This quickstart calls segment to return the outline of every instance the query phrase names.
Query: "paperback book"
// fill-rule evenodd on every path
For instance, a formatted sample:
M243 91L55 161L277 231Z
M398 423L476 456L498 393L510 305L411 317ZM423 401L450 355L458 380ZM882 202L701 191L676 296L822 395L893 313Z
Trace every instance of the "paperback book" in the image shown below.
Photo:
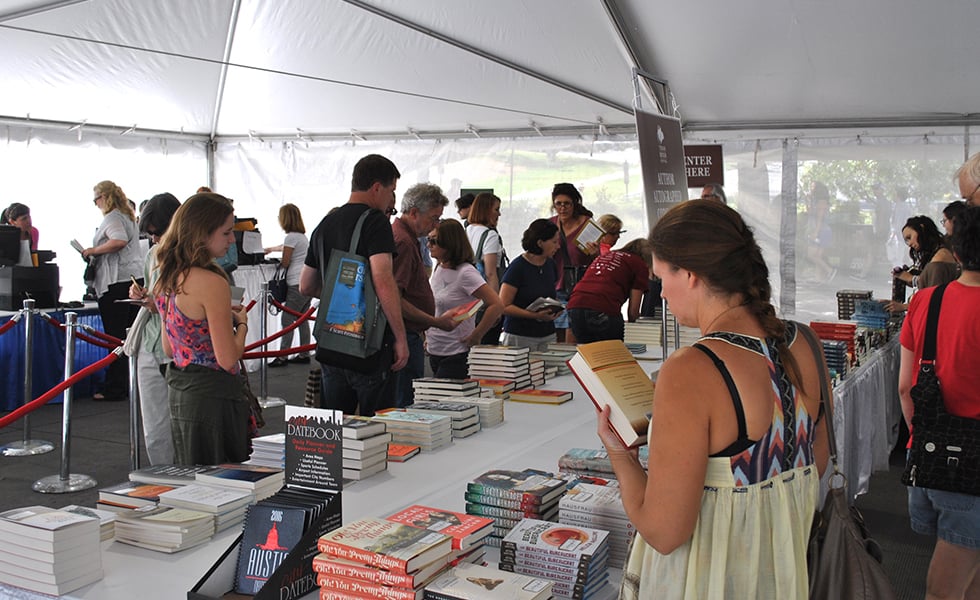
M419 445L401 444L389 444L387 450L389 461L398 462L404 462L419 454L421 449Z
M289 487L325 493L339 492L342 488L342 474L343 424L345 419L342 411L290 405L285 405L286 448L285 457L285 481Z
M554 478L550 473L531 469L526 469L522 471L500 470L489 470L467 484L467 492L485 496L498 497L510 500L516 500L535 505L546 504L556 499L564 493L566 488L564 480Z
M573 399L573 393L569 391L544 389L527 388L510 392L510 401L558 405Z
M551 597L553 584L549 580L506 572L492 567L466 563L454 567L446 573L438 577L426 587L425 599L430 600L544 600Z
M210 469L212 467L199 465L152 465L131 471L128 476L130 481L146 484L164 485L174 487L194 483L196 474Z
M134 508L157 505L160 494L176 489L172 486L149 484L143 484L129 481L99 489L99 502L126 508Z
M374 420L369 417L345 415L343 422L343 437L347 439L362 439L371 437L385 433L385 428L384 424Z

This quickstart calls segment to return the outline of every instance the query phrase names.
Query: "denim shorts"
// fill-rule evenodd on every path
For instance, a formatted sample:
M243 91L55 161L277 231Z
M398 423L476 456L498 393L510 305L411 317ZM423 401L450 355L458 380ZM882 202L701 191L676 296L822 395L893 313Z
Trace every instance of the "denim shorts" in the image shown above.
M980 497L959 493L916 487L908 487L911 528L919 534L934 535L950 544L975 550L980 548Z

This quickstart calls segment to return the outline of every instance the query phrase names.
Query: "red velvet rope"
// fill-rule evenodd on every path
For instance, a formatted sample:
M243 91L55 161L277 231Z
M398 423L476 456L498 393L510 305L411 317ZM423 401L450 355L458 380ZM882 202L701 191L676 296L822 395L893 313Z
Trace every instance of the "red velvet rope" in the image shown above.
M286 306L278 301L269 294L269 302L275 307L281 310L298 318L303 317L304 315ZM310 316L306 318L311 321L315 320L316 317Z
M316 310L315 307L311 307L306 313L300 314L298 319L288 326L278 332L245 346L243 350L248 351L267 344L272 341L281 337L286 333L292 331L305 322L308 317Z
M111 351L120 346L122 342L116 343L109 343L92 337L77 331L76 334L77 339L84 341L91 344ZM40 313L46 320L50 324L56 327L60 330L65 331L66 326L50 315L44 313Z
M315 342L311 344L297 347L279 350L273 350L258 352L251 352L243 354L242 359L251 359L275 357L286 356L292 354L308 352L315 350L316 346Z
M68 379L60 383L37 398L13 411L0 419L0 429L16 421L22 416L35 410L49 401L72 385L109 365L119 358L122 348L110 352L107 356L75 373Z
M80 326L87 332L100 339L117 346L123 344L124 342L118 338L105 333L87 325Z
M0 335L4 334L16 325L20 318L21 313L17 313L9 320L0 327Z

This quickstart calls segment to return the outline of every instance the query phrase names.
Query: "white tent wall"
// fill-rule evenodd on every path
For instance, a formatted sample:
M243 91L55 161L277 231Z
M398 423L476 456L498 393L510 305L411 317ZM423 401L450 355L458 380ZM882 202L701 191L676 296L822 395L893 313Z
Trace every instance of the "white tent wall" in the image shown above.
M0 128L0 160L4 184L4 194L0 199L1 209L16 201L29 206L34 225L39 231L39 248L56 251L62 289L61 301L80 300L84 292L82 259L69 243L75 237L85 248L92 245L95 231L103 217L92 202L94 185L103 180L113 180L137 204L161 192L169 191L179 198L185 198L208 179L204 143L184 140L149 138L138 135L105 135L7 126Z

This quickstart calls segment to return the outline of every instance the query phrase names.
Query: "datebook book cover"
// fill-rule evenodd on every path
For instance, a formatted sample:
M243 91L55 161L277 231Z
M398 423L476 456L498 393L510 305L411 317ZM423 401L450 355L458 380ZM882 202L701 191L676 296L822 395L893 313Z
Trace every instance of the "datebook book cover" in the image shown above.
M597 408L601 409L607 405L611 407L610 421L614 430L627 447L643 446L647 441L647 433L655 385L620 339L578 345L578 353L567 362L573 373Z
M339 492L342 487L342 461L344 416L343 411L286 405L285 410L286 442L285 453L285 480L288 487L324 492Z

